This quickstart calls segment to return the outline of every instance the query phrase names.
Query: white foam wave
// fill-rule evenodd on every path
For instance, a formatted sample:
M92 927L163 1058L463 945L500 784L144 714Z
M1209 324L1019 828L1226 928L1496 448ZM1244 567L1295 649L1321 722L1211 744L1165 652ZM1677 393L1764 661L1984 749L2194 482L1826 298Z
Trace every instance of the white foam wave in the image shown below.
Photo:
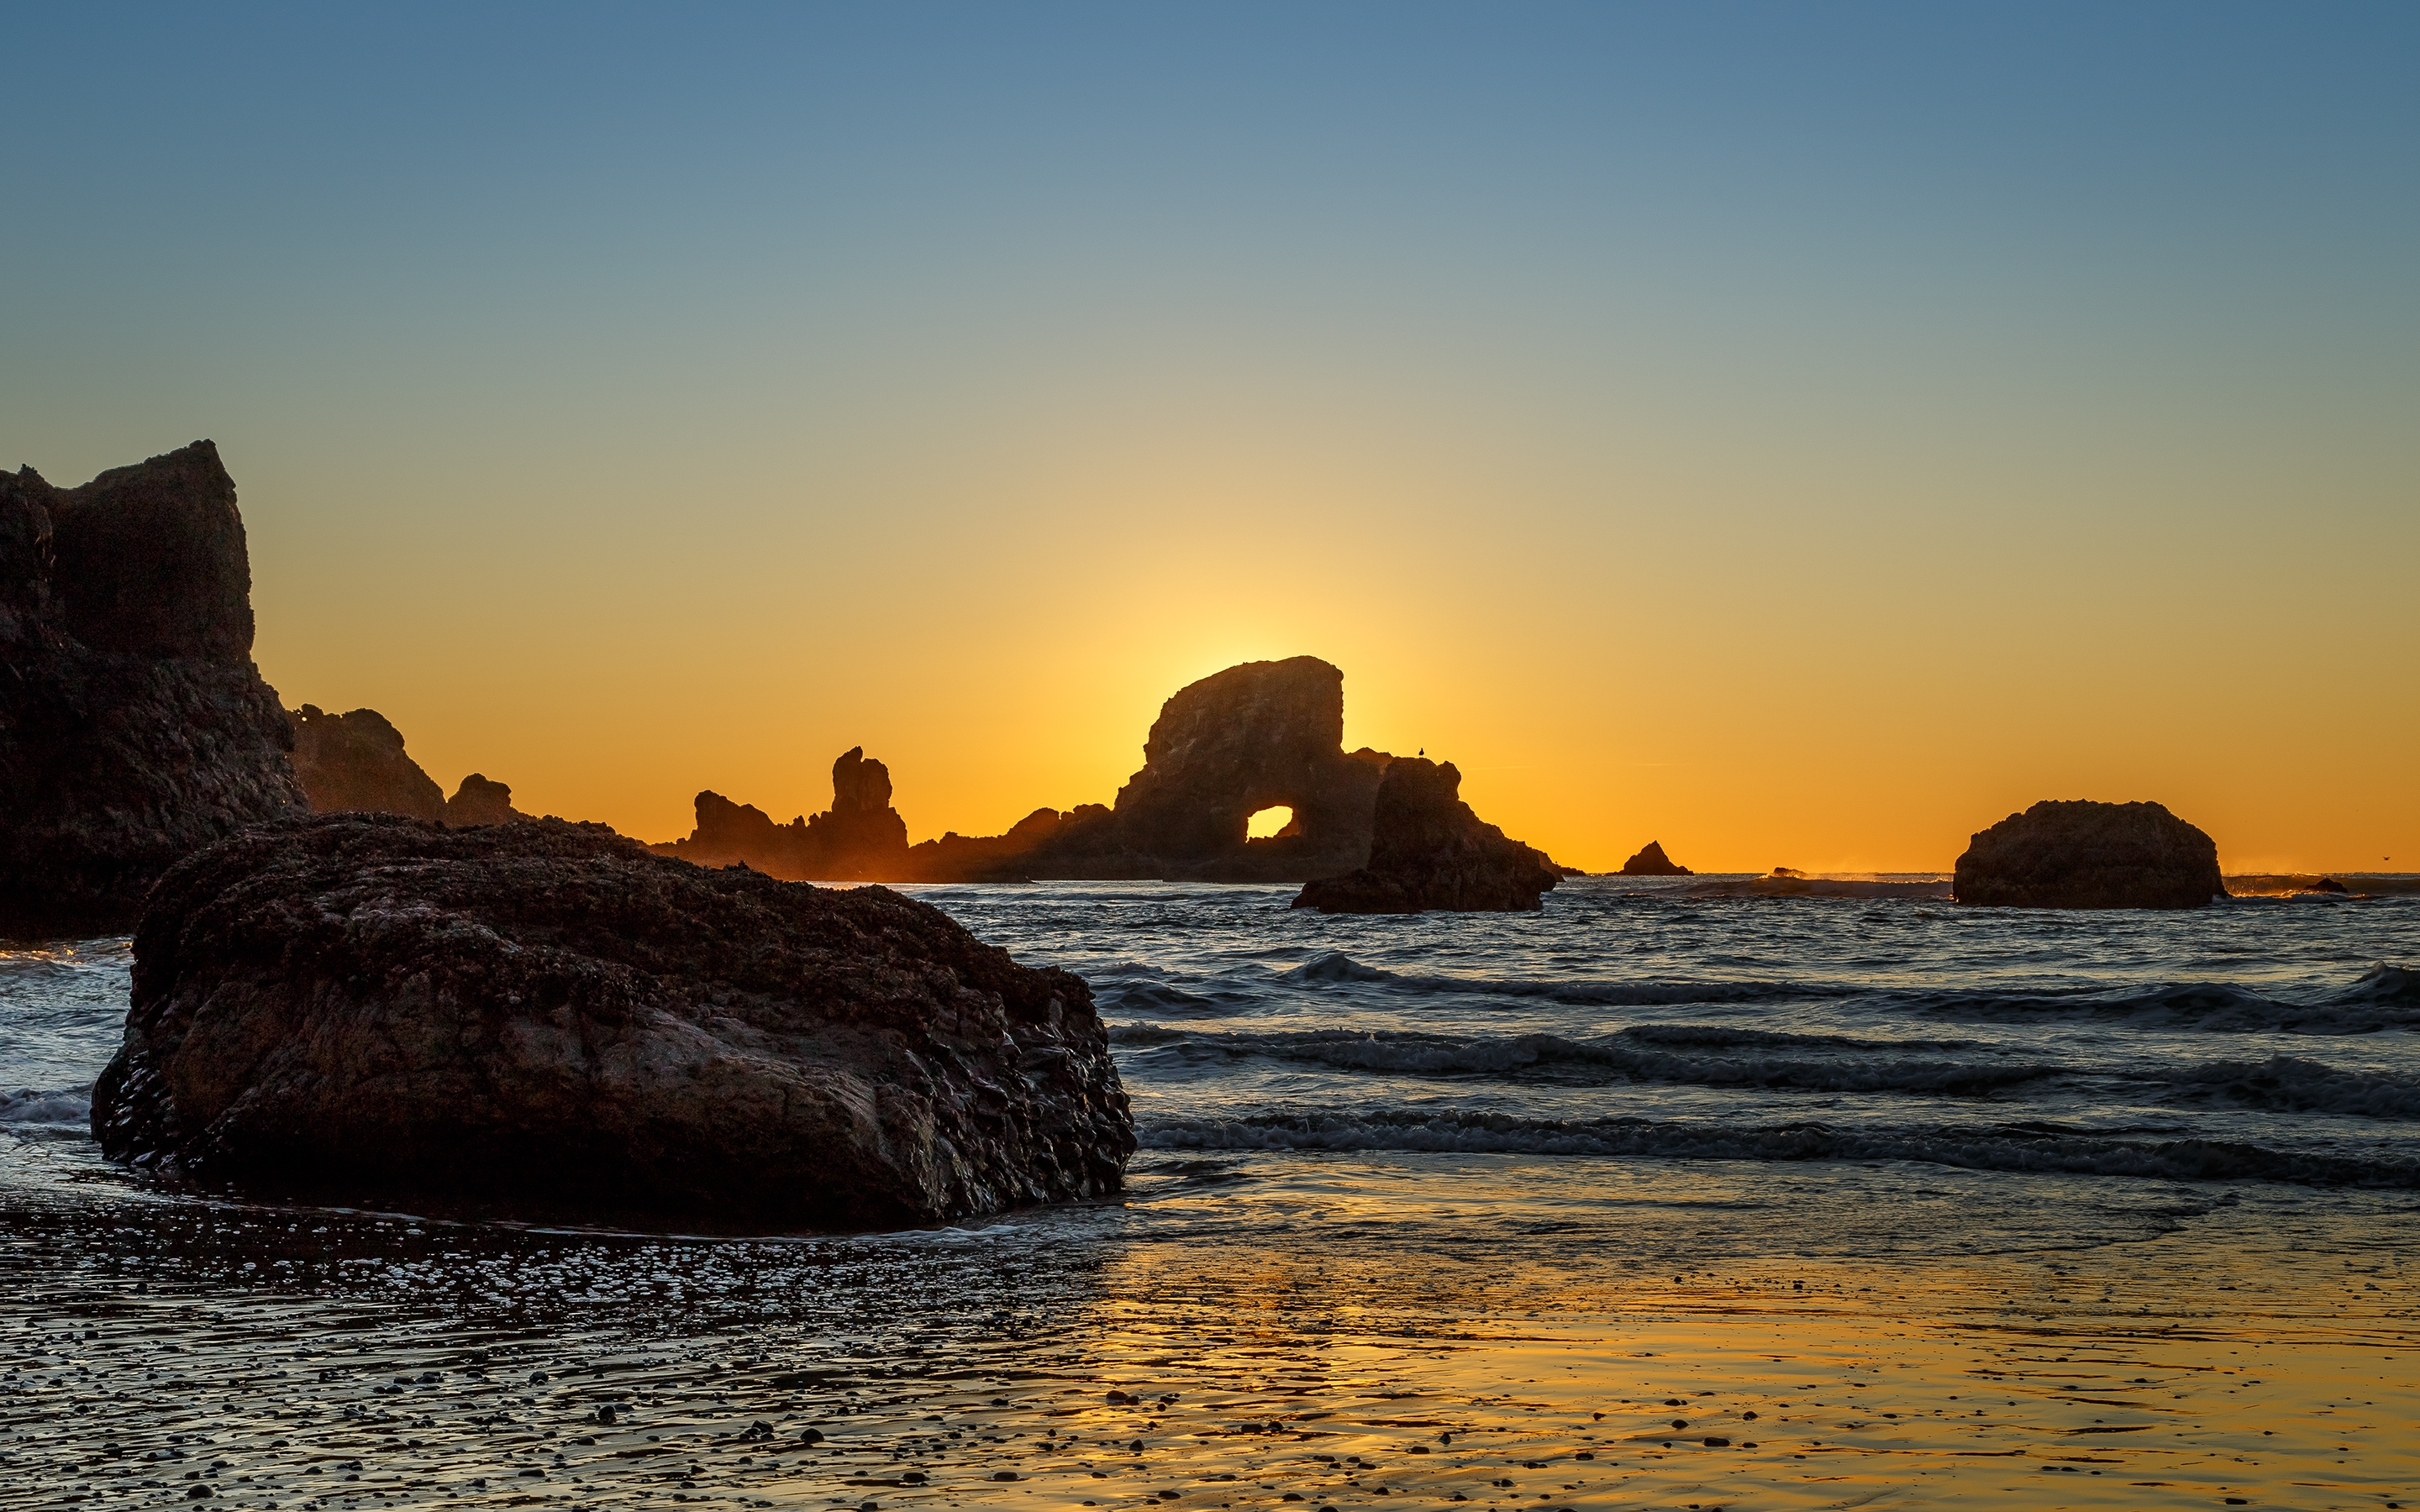
M0 1124L88 1125L90 1121L90 1088L51 1090L24 1089L0 1094Z

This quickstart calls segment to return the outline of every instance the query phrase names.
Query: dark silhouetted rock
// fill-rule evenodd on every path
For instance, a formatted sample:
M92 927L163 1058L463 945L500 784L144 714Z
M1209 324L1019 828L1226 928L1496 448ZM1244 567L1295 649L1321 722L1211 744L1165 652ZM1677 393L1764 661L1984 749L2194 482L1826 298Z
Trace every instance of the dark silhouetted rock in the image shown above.
M444 802L443 823L454 827L499 825L528 817L512 807L510 786L473 772L464 778L453 796Z
M1291 906L1330 913L1382 914L1540 910L1544 893L1557 887L1559 873L1545 855L1505 836L1498 827L1482 823L1458 795L1460 774L1453 764L1397 757L1387 768L1375 796L1373 843L1368 866L1350 873L1308 883Z
M708 790L695 798L696 825L690 837L652 847L654 851L709 866L740 862L780 878L814 881L883 881L925 880L911 863L905 822L891 806L892 783L884 764L864 758L861 748L854 748L835 760L832 770L834 799L831 810L779 825L756 806L737 803Z
M1323 660L1303 656L1233 667L1182 689L1165 703L1145 745L1145 764L1120 792L1115 805L1035 810L1003 836L968 837L953 833L909 847L905 823L892 808L889 772L853 749L835 762L833 810L778 826L763 811L708 793L698 795L698 825L690 837L654 849L700 862L742 861L776 875L814 880L1001 881L1041 878L1295 881L1359 867L1371 855L1372 813L1379 777L1392 757L1373 749L1342 750L1342 673ZM1292 810L1293 820L1279 835L1249 838L1250 815L1278 806Z
M442 789L406 753L404 737L382 715L366 708L334 716L307 703L291 715L295 736L293 768L314 812L384 811L441 822L448 811Z
M2303 890L2323 892L2343 895L2349 895L2350 890L2344 883L2331 877L2323 877L2315 881Z
M1360 866L1370 856L1372 809L1380 775L1391 757L1368 748L1349 754L1342 749L1342 672L1316 657L1234 666L1183 688L1165 702L1144 746L1145 764L1121 791L1112 810L1063 825L1026 860L1035 877L1285 881L1333 873ZM1249 817L1273 806L1290 808L1295 818L1283 835L1248 840Z
M77 489L55 490L30 468L0 476L0 934L130 928L153 880L178 858L251 823L301 811L305 804L287 758L293 736L284 711L249 659L253 630L245 539L232 484L209 441L108 473Z
M1063 971L1022 967L933 908L878 887L830 890L660 857L602 827L548 820L458 830L386 815L329 815L258 826L193 856L162 880L135 938L134 991L123 1047L94 1089L93 1123L105 1153L179 1184L349 1199L418 1199L545 1214L671 1213L719 1225L882 1226L941 1220L1116 1192L1135 1137L1100 1023L1083 981Z
M811 878L829 880L895 880L906 874L908 848L905 821L892 807L892 787L888 770L882 762L865 759L861 748L853 748L835 760L832 770L834 796L830 810L806 818L800 870Z
M2092 909L2121 908L2176 909L2205 906L2224 891L2213 840L2155 802L2111 803L2045 800L1977 834L1956 864L1952 895L1962 903L1993 906Z
M1670 861L1658 841L1652 841L1622 864L1618 875L1683 876L1694 874L1691 870Z

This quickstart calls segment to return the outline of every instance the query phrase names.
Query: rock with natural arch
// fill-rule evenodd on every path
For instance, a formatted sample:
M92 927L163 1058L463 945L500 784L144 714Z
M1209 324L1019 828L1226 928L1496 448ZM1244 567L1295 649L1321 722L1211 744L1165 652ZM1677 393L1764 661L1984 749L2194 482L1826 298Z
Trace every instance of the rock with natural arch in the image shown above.
M1369 859L1373 809L1379 780L1391 756L1367 748L1349 753L1342 748L1343 673L1332 664L1309 656L1234 666L1187 687L1167 700L1144 744L1145 765L1120 790L1113 810L1067 825L1022 861L1035 877L1096 878L1108 876L1231 881L1296 881L1355 870ZM1271 807L1291 808L1295 818L1279 836L1248 839L1249 817Z

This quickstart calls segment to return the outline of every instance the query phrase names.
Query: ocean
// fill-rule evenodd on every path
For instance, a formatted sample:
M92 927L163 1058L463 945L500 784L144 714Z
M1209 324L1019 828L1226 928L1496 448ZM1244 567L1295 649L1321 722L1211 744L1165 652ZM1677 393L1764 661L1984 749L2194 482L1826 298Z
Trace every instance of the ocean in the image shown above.
M33 942L0 953L0 1465L24 1472L0 1505L218 1499L267 1507L687 1501L764 1505L1496 1504L1531 1506L2163 1505L2383 1506L2420 1492L2412 1450L2420 1171L2420 896L2246 898L2183 914L1960 909L1927 877L1761 897L1716 878L1568 880L1539 915L1329 918L1286 908L1293 888L1130 883L908 887L1025 962L1067 966L1093 984L1141 1134L1125 1200L893 1235L717 1237L519 1228L404 1214L250 1205L152 1192L101 1161L84 1127L89 1085L115 1046L129 988L127 941Z

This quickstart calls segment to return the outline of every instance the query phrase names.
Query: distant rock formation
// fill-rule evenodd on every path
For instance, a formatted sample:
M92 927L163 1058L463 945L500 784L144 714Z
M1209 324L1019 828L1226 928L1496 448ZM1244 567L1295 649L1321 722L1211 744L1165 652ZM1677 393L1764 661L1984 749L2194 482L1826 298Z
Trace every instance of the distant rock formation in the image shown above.
M832 880L878 880L904 876L909 849L904 819L892 808L892 784L887 767L879 761L865 759L861 746L836 758L832 770L834 799L830 810L808 817L803 836L803 865L816 877Z
M741 863L778 878L813 881L923 881L911 860L905 822L891 806L892 781L883 763L864 757L861 746L844 753L832 764L833 803L831 810L779 825L756 806L736 803L709 790L695 796L696 827L687 839L651 847L657 852L709 866Z
M62 491L29 468L0 476L0 934L130 928L153 880L182 856L253 822L301 812L305 803L287 757L294 737L275 695L253 666L248 554L234 486L208 440Z
M1956 863L1952 896L1962 903L1993 906L2086 909L2177 909L2205 906L2224 892L2214 841L2205 833L2152 802L2043 801L1977 834Z
M1344 875L1311 881L1291 905L1327 913L1404 914L1430 911L1535 911L1542 908L1543 894L1558 886L1558 872L1544 854L1505 837L1498 827L1482 823L1457 795L1461 774L1453 765L1418 758L1397 758L1387 766L1374 800L1373 839L1368 866Z
M444 802L443 823L457 828L503 824L528 817L515 809L511 801L511 789L507 784L490 779L478 773L471 773L464 778L454 795Z
M1651 841L1623 864L1617 875L1684 876L1694 874L1691 870L1670 860L1658 841Z
M1342 748L1342 671L1313 656L1238 665L1186 687L1166 702L1144 744L1145 764L1118 794L1113 810L1066 824L1025 859L1032 875L1041 877L1294 882L1357 868L1370 856L1372 813L1379 778L1392 757L1366 748L1349 754ZM1247 839L1248 820L1256 811L1280 806L1292 809L1295 820L1277 837Z
M307 702L290 715L296 739L291 762L313 812L381 811L442 822L447 812L443 791L406 752L404 736L379 712L365 708L333 716Z
M1164 879L1293 883L1357 868L1371 856L1373 810L1380 776L1393 757L1366 748L1347 754L1342 748L1342 672L1315 657L1235 666L1186 687L1166 702L1144 744L1145 764L1122 789L1114 805L1035 810L1001 837L964 837L954 832L909 847L885 767L855 748L835 762L833 810L778 825L762 810L707 791L697 795L697 825L689 838L653 847L659 852L714 866L739 861L776 876L811 880L956 881ZM1249 816L1277 806L1292 809L1294 819L1275 837L1249 838Z
M2349 895L2350 890L2345 884L2332 877L2322 877L2310 884L2308 887L2302 890L2342 895Z
M663 859L602 827L549 819L457 831L385 814L340 814L261 825L189 858L163 879L135 939L135 987L122 1047L93 1090L93 1128L105 1154L177 1185L356 1201L423 1202L598 1222L648 1213L730 1227L786 1224L861 1228L949 1221L1016 1207L1114 1194L1137 1139L1089 989L1066 971L1023 967L931 907L878 887L832 891Z

